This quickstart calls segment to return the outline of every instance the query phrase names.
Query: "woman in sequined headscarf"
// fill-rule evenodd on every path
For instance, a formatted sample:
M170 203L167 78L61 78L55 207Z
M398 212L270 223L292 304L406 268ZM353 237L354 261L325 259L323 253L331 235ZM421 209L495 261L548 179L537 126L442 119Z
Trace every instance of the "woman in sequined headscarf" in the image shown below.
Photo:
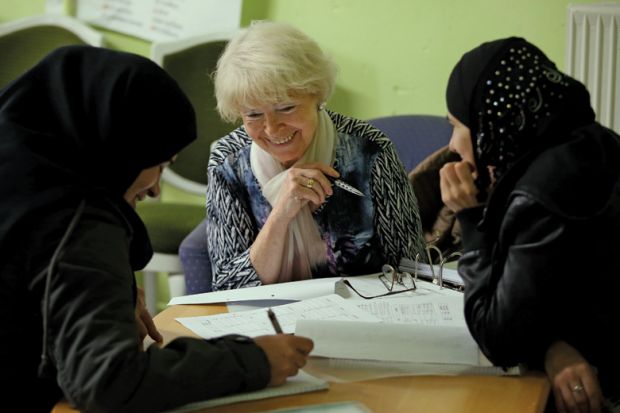
M545 370L551 382L557 411L596 412L620 395L620 355L615 337L620 312L617 297L620 286L620 261L614 258L620 246L620 136L596 122L587 91L582 84L560 72L541 50L521 38L508 38L485 43L465 54L452 71L446 91L449 121L455 126L449 148L461 156L462 161L446 164L441 171L441 189L443 202L455 212L461 225L464 254L459 262L459 271L465 282L465 316L471 332L488 358L497 365L508 366L524 363L531 368Z

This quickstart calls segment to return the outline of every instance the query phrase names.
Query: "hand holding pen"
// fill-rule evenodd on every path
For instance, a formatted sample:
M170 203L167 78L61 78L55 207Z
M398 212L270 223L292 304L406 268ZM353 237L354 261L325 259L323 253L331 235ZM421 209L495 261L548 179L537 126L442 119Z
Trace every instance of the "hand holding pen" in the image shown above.
M271 214L274 221L282 223L294 219L306 204L313 211L325 203L335 192L340 191L341 195L354 197L365 196L362 192L340 178L339 172L329 165L318 163L295 165L287 170L281 185L277 188L265 187L263 193L267 199L275 203ZM270 190L277 190L275 194L270 194Z
M292 194L299 200L306 200L316 205L321 205L328 197L333 195L334 190L341 189L357 196L365 196L362 192L347 182L340 179L340 173L332 167L321 163L313 163L292 167L289 171L289 176L293 182Z
M254 341L265 353L269 362L271 375L270 385L279 385L285 382L287 377L297 374L298 370L306 364L308 356L313 348L313 342L309 338L287 334L283 334L282 329L272 309L268 308L267 315L277 335L268 335L256 337Z

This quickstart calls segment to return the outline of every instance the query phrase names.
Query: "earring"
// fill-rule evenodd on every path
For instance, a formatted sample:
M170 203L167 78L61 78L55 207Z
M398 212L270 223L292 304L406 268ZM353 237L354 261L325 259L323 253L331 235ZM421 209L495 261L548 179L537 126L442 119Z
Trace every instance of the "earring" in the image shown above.
M323 111L325 109L326 105L325 101L324 103L323 101L318 107L318 111Z

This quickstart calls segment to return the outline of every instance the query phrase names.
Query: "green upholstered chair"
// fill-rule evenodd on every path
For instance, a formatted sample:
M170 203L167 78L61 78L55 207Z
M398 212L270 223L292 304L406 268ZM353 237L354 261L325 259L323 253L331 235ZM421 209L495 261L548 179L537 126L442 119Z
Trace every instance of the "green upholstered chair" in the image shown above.
M176 41L152 43L151 58L161 66L177 81L192 103L196 112L197 119L198 139L180 152L174 164L164 170L162 181L189 193L205 196L207 180L207 167L211 143L230 132L236 126L222 122L216 110L216 103L211 75L215 68L218 59L233 32L203 35ZM181 295L185 293L185 285L178 253L178 248L182 241L206 216L204 202L200 205L191 205L175 202L143 202L137 210L145 222L155 253L153 258L144 271L144 283L147 306L152 313L156 313L157 285L157 273L167 273L171 296Z
M103 38L101 34L80 21L71 17L59 15L40 15L7 22L0 24L0 74L0 87L2 87L23 73L42 59L47 54L58 47L75 44L89 44L95 46L103 46Z

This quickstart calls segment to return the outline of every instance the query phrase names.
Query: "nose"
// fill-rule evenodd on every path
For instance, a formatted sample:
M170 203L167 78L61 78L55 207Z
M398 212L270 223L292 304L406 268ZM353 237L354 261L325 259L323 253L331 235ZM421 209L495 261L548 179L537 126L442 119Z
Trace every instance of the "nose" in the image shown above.
M152 198L157 198L160 194L161 190L160 188L160 184L159 179L157 182L148 189L147 195Z
M266 134L269 136L277 136L278 131L279 131L280 124L279 120L277 116L272 114L266 114L265 117L264 129Z
M455 129L453 126L453 128L450 140L448 146L449 151L454 153L458 153L456 142L457 140L455 134Z

